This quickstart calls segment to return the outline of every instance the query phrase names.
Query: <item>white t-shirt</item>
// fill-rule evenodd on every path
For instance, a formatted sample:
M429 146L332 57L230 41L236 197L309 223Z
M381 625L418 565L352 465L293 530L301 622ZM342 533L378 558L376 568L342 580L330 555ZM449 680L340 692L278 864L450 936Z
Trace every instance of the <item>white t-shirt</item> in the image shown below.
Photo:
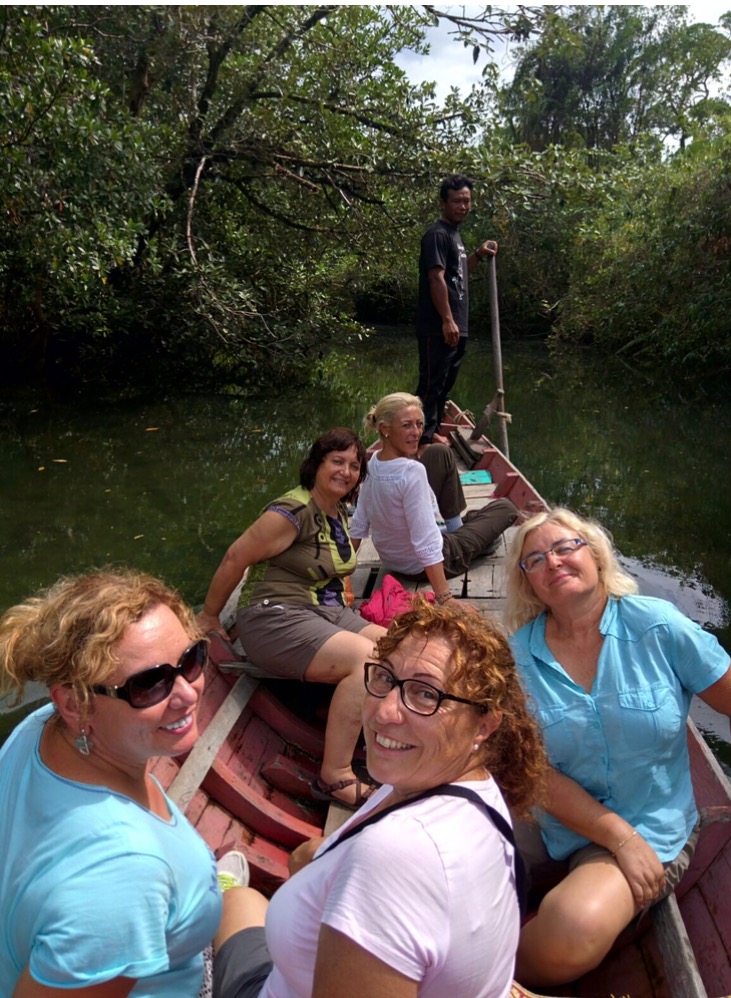
M259 998L309 998L312 989L319 930L323 923L337 930L418 984L418 998L501 998L510 994L519 930L519 912L513 873L513 850L483 810L468 800L440 795L402 808L363 829L305 867L275 893L267 913L266 938L275 966ZM507 809L495 781L464 783L507 818ZM392 790L384 785L358 812L365 815ZM327 843L337 838L353 823L351 818Z
M369 462L367 476L361 488L350 531L352 537L363 539L370 534L385 568L411 575L419 575L426 566L443 562L443 538L439 524L443 522L434 493L428 483L426 470L420 462L414 459L402 458L380 461L376 452Z

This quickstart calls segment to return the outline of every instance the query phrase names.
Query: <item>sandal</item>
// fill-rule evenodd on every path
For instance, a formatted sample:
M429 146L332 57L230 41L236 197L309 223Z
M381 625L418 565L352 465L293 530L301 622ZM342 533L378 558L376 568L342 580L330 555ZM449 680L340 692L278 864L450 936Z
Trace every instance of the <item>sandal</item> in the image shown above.
M311 783L312 796L319 800L327 800L356 811L378 788L372 784L365 783L357 778L342 780L332 784L325 784L319 777ZM336 793L351 786L356 786L356 801L352 803L337 797Z

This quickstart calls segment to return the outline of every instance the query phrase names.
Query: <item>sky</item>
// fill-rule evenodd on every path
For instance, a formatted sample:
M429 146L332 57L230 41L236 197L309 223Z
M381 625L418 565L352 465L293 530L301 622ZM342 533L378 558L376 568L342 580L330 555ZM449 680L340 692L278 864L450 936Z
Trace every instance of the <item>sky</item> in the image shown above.
M452 85L456 85L465 96L473 85L481 82L481 74L485 64L485 57L481 56L477 63L473 64L471 48L465 48L462 43L449 35L449 26L442 22L439 28L430 29L428 37L431 47L430 55L426 57L407 52L403 53L397 61L415 84L427 81L437 81L437 97L443 100ZM688 3L689 17L693 21L716 24L720 16L731 9L731 0L720 2ZM507 75L510 70L510 47L496 50L495 57L502 73ZM479 13L484 5L467 5L463 8L469 13L470 8ZM462 11L462 6L446 5L456 11ZM558 6L556 3L544 6Z

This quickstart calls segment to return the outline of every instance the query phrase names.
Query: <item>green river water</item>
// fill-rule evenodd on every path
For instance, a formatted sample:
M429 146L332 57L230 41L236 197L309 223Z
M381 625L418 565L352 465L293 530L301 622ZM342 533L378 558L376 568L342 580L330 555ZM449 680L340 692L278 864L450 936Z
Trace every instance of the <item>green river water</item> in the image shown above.
M255 400L233 395L202 396L180 393L152 399L58 405L28 392L4 397L0 406L0 611L63 574L109 563L127 563L162 576L194 604L202 602L211 575L229 543L253 520L265 502L296 483L299 464L313 438L333 424L360 427L366 408L389 390L412 390L417 380L415 339L404 331L384 330L325 359L330 375L319 387L295 391L273 386L267 397ZM554 361L543 346L505 344L503 351L511 457L550 503L561 503L599 519L612 533L628 567L638 575L642 591L671 599L690 616L716 632L726 648L731 649L731 472L727 454L731 428L731 401L710 397L688 403L661 383L640 376L620 364L575 355ZM459 403L479 415L494 391L490 342L473 336L454 394ZM728 752L728 720L700 715L697 720L721 739L720 754Z

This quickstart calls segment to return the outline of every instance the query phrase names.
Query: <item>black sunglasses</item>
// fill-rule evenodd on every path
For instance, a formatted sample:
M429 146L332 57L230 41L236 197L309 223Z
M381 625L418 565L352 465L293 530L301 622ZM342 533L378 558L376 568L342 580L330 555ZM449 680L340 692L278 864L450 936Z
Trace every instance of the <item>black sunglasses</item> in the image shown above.
M126 701L132 707L138 709L149 707L159 703L171 695L177 675L181 675L190 684L199 678L207 661L208 653L208 641L200 638L183 652L176 666L165 663L141 671L128 678L125 683L119 686L96 685L91 688L94 693Z

